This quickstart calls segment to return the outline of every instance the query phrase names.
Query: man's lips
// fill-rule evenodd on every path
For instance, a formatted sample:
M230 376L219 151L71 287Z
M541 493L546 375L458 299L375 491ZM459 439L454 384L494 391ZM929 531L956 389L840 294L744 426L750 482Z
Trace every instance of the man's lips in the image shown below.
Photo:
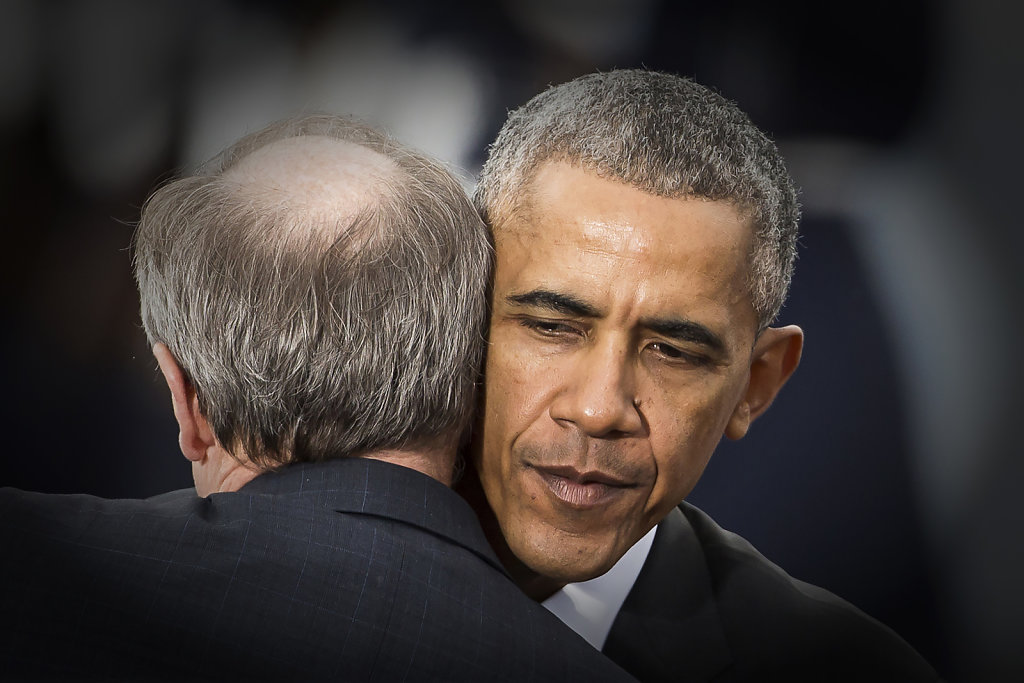
M580 509L592 508L615 500L627 490L633 488L632 484L607 474L598 471L580 472L571 467L552 467L531 466L555 497L572 507Z

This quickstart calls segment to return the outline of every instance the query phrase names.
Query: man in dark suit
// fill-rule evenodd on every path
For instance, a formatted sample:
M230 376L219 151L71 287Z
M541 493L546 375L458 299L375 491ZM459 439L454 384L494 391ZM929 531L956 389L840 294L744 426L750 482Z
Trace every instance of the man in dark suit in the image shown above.
M312 116L283 122L240 140L198 173L169 183L147 200L136 236L135 261L145 329L170 392L182 452L191 463L196 487L139 501L0 491L0 677L31 678L437 680L625 680L627 676L515 587L492 554L471 508L449 488L458 445L469 418L481 352L490 253L486 231L456 180L437 164L365 126L332 116Z
M490 541L519 585L630 672L644 680L933 680L936 673L894 633L837 597L787 576L742 539L723 530L682 499L693 489L721 436L738 440L771 403L800 361L804 333L795 326L771 327L786 296L793 268L799 212L793 183L775 146L733 103L684 78L643 71L612 71L553 87L512 113L492 147L477 188L476 203L494 235L496 257L484 400L473 450L473 471L460 486L480 515Z

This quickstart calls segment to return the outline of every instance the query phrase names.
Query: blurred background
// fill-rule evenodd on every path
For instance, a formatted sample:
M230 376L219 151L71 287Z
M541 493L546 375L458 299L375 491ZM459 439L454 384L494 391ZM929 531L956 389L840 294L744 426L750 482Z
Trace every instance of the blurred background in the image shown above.
M491 3L397 0L358 2L107 1L46 3L0 1L0 138L4 225L2 358L5 362L1 486L138 498L191 484L189 467L178 451L169 400L140 328L128 246L140 205L154 185L205 160L242 134L299 110L322 109L357 114L458 168L468 189L507 111L549 85L598 69L644 66L691 76L734 100L779 143L802 190L805 217L798 273L781 322L801 324L808 337L803 365L766 417L741 442L723 443L691 499L795 576L831 589L900 632L950 681L1024 680L1024 532L1024 464L1017 434L1023 373L1015 343L1022 321L1020 191L1024 112L1020 6L991 0L898 1L881 3L672 2L668 0L507 0Z

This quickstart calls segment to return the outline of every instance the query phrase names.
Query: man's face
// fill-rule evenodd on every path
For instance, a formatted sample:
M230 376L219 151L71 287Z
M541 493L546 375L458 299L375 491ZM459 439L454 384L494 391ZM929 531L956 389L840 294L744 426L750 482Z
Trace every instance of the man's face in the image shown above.
M724 431L736 439L745 433L750 417L744 406L757 324L746 286L752 234L748 223L727 203L694 199L664 199L562 163L542 165L515 216L496 228L496 263L484 409L474 457L485 493L512 552L534 572L568 583L601 575L691 491Z

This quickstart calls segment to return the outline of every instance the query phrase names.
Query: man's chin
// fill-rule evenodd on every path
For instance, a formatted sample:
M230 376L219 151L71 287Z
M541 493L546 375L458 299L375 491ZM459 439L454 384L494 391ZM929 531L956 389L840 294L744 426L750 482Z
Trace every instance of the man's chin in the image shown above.
M583 545L556 543L539 547L535 546L523 550L522 554L516 553L520 560L535 573L560 586L570 583L577 583L598 577L610 570L621 555L608 550L607 546L595 548L589 544Z

